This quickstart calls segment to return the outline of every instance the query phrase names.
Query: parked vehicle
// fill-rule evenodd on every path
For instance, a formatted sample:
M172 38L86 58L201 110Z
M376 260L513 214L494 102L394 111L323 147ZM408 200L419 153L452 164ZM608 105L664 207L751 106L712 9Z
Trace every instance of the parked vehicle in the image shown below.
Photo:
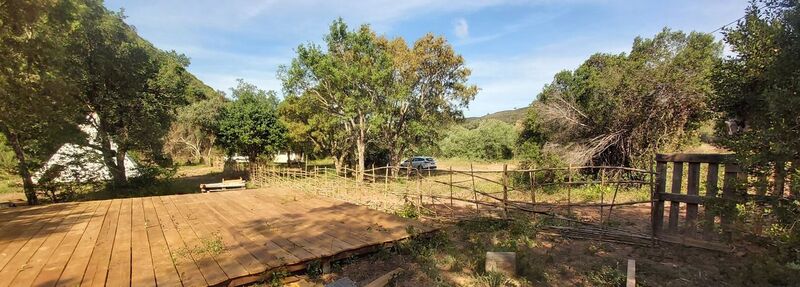
M410 167L416 169L435 169L437 168L435 160L431 157L416 156L408 159L404 161L399 165L402 167Z

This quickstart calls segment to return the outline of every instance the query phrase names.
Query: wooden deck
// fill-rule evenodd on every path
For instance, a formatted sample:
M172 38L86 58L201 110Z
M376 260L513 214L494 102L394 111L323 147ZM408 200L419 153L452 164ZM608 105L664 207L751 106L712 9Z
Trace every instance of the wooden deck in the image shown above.
M225 192L109 200L15 208L0 211L0 286L179 286L234 285L252 282L278 268L292 270L301 269L308 261L340 258L408 237L408 225L420 232L428 232L430 228L416 222L351 204L317 197L303 196L284 191L266 190L242 190Z

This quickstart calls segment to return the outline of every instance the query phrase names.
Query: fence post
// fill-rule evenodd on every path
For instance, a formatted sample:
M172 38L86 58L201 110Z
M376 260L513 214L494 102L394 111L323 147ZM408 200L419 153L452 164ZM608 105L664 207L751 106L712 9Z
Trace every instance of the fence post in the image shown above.
M661 198L661 194L665 192L666 188L666 175L667 169L666 162L661 161L657 161L656 168L657 175L656 180L656 186L651 201L653 201L655 205L653 209L652 222L651 224L653 235L656 236L661 232L663 225L663 221L665 202Z
M604 201L604 193L606 185L605 184L605 178L606 180L605 173L606 169L605 168L601 168L601 185L600 190L601 194L600 211L600 215L599 217L601 226L603 223L604 205L603 207Z
M567 197L568 204L567 209L568 207L568 214L570 215L572 214L571 209L572 209L571 205L571 201L572 181L572 166L573 165L569 164L568 169L568 184L567 182L568 190L568 199Z
M508 179L507 168L507 164L503 164L503 176L502 180L503 186L503 204L502 202L503 210L503 217L507 219L508 217L508 207L507 209L508 201Z
M479 215L480 215L479 206L477 196L477 192L475 187L475 183L473 167L472 163L470 163L470 173L472 185L472 189L474 194L475 205L476 209L476 214Z
M389 165L387 164L385 168L384 185L384 190L385 196L388 196L388 181L389 173L388 175L389 169Z
M416 182L417 180L416 188L416 192L418 196L418 203L419 203L417 208L418 210L418 214L421 215L421 210L423 203L422 195L421 190L421 178L422 174L419 170L415 170L416 174Z
M453 206L453 177L452 166L450 166L449 169L449 180L450 202L451 210Z

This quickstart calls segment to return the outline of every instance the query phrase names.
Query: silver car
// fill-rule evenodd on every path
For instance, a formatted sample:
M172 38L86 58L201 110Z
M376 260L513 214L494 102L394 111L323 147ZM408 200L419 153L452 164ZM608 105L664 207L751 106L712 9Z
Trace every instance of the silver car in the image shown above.
M416 169L435 169L437 168L435 160L431 157L414 156L404 161L399 165L402 167L410 167Z

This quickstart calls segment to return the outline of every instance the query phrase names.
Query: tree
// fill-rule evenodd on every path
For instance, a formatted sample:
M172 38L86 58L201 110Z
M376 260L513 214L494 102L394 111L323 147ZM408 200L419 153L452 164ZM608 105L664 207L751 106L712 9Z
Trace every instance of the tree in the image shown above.
M790 189L793 196L800 196L798 167L800 160L800 122L797 109L800 105L800 39L800 6L797 1L787 0L783 1L754 1L747 10L744 18L735 27L724 30L725 40L735 54L721 62L715 71L713 79L716 96L713 101L715 110L721 113L717 126L718 134L724 146L736 152L741 163L757 174L764 175L772 171L776 172L775 193L783 194L784 179L787 174L795 174ZM791 161L793 165L786 166Z
M353 147L351 134L341 127L345 125L339 117L333 117L319 111L323 109L313 96L305 95L301 96L293 95L287 95L279 106L279 113L288 130L288 139L297 147L305 147L304 151L317 154L329 155L333 158L335 169L339 172Z
M199 100L188 105L178 108L176 120L173 122L167 137L165 149L173 156L187 154L196 162L206 161L208 164L211 160L211 155L216 138L214 131L217 117L225 103L225 99L220 93L215 96L211 95L206 99Z
M349 135L355 149L358 177L362 176L368 147L389 150L389 162L397 165L408 148L434 143L440 136L439 129L462 117L460 108L465 107L477 92L477 88L466 83L471 70L464 67L463 58L456 54L444 38L427 35L417 41L410 47L401 39L389 39L376 35L366 24L353 31L339 18L331 25L329 34L325 37L327 50L315 45L302 45L297 48L297 56L288 67L282 69L281 76L287 96L308 97L312 101L300 100L310 103L336 119L325 123L338 124ZM329 138L340 138L337 134L329 134Z
M186 74L189 80L184 93L184 99L188 104L177 109L176 118L172 123L165 140L164 150L172 158L190 159L199 162L213 163L211 159L214 148L215 136L214 132L215 120L226 100L223 92L214 90L192 75ZM189 60L186 56L177 54L173 52L168 52L184 66L189 65Z
M80 102L97 117L90 117L90 122L98 131L96 136L100 145L93 146L102 153L104 163L109 169L116 186L127 183L124 164L128 151L136 151L146 159L158 163L162 160L163 140L169 129L177 107L185 103L185 89L189 79L184 68L187 58L158 50L136 34L133 28L124 23L124 15L107 11L99 2L89 1L83 10L81 34L75 36L75 43L72 47L74 55L78 55L82 71Z
M78 5L71 1L41 1L35 0L15 1L3 1L0 11L0 59L0 109L0 131L5 137L15 156L17 173L22 179L24 191L29 204L37 204L38 200L31 177L32 171L37 168L65 137L75 133L74 124L80 109L73 99L80 90L71 82L76 78L75 65L66 48L72 40L72 36L80 27L77 23Z
M533 105L538 107L536 116L549 141L577 148L576 157L572 161L619 165L643 165L657 151L678 146L708 117L708 100L712 93L709 76L722 51L721 43L715 42L710 34L693 32L688 34L665 29L651 39L635 38L631 54L595 54L574 71L564 71L556 74L552 83L546 85Z
M490 160L500 160L512 158L515 144L517 139L517 133L512 125L498 120L490 119L474 124L470 124L466 126L456 125L450 128L439 144L442 155L446 157L471 159Z
M398 168L403 156L409 148L432 145L441 138L441 129L464 117L461 109L467 106L477 93L478 87L467 83L471 71L465 67L463 57L457 54L444 38L426 34L409 47L402 38L389 40L382 37L377 39L392 56L392 64L394 77L390 93L382 106L378 118L380 125L380 143L384 145L389 152L389 163Z
M357 174L359 181L363 176L365 157L368 142L377 127L376 118L383 103L388 97L393 74L390 55L379 44L373 31L366 24L351 32L342 20L338 19L331 25L329 33L325 38L327 45L327 51L316 45L300 45L297 49L297 57L293 59L291 65L282 69L281 76L287 94L312 96L328 114L339 119L343 129L352 136L355 147L355 154L357 161Z
M279 119L277 113L278 99L273 92L266 92L249 83L239 80L238 87L231 89L233 101L226 104L218 115L215 132L217 139L216 143L224 149L229 155L240 154L248 156L250 161L255 162L261 155L272 156L278 152L285 146L287 129Z

